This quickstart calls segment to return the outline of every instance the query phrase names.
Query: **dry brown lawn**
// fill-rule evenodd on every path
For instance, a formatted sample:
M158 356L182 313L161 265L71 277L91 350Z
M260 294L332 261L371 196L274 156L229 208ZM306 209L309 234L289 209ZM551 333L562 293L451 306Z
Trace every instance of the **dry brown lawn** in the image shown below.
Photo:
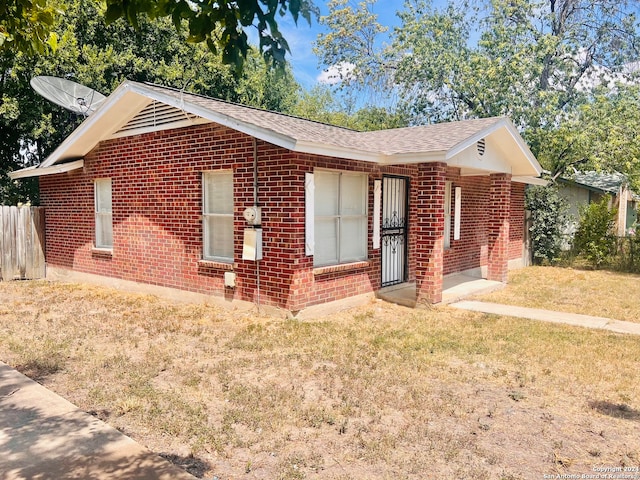
M632 322L640 322L640 276L602 270L596 271L554 267L530 267L514 271L510 274L508 288L482 297L482 300L500 303L591 315Z
M379 302L314 321L281 320L254 314L231 312L213 306L178 304L152 297L91 286L36 281L0 283L0 359L6 362L199 477L210 479L412 479L435 478L486 479L541 479L546 474L593 474L596 467L640 466L640 337L460 311L445 307L428 310L414 310ZM564 272L534 270L523 288L516 276L508 290L529 289L523 299L539 295L538 289L569 290L567 298L586 293L566 280L551 289L545 277L563 278ZM623 304L637 285L638 278L615 274L611 278L625 295L609 291L608 304ZM584 275L585 287L601 273L568 271L572 275Z

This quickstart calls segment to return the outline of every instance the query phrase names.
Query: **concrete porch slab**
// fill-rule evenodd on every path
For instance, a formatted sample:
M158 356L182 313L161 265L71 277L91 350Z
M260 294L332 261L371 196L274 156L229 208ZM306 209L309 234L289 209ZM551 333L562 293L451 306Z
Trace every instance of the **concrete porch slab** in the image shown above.
M454 274L444 278L443 283L442 304L447 304L456 302L474 295L483 294L504 288L505 284L501 282L492 281L463 274ZM397 285L385 288L377 292L377 297L383 300L412 308L416 307L416 301L417 295L415 282L411 282Z

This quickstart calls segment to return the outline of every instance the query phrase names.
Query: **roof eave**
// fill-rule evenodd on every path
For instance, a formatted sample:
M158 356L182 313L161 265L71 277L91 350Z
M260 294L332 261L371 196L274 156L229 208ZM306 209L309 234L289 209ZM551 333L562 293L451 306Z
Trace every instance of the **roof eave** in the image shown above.
M83 168L84 164L84 159L66 163L53 165L48 167L31 167L11 172L7 175L13 180L25 178L29 178L42 176L63 173Z

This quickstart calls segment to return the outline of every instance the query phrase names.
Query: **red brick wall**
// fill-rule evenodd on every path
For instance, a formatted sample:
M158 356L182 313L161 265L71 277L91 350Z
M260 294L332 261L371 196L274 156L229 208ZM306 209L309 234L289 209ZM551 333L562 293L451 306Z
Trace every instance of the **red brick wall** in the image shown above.
M515 259L520 259L523 254L525 214L524 206L525 184L521 183L512 182L511 187L510 231L509 232L509 249L508 256L510 260Z
M488 235L487 226L490 218L489 199L489 188L490 184L488 176L459 176L459 169L450 168L448 171L447 180L452 182L451 196L452 224L454 213L454 197L455 187L461 187L461 209L460 240L453 240L453 224L451 228L450 247L445 250L444 275L487 265L487 255Z
M258 300L258 280L260 285L260 302L296 311L308 306L378 290L380 286L380 250L373 250L372 235L373 222L369 214L369 260L347 267L313 269L313 257L305 256L305 207L304 174L318 168L359 171L369 175L369 212L373 212L373 182L385 173L410 177L410 197L414 205L418 167L382 167L369 163L296 153L258 140L259 202L263 210L263 259L259 264L241 259L243 231L246 225L241 212L253 202L253 138L233 130L212 124L165 131L105 141L86 156L84 170L41 177L40 182L42 204L46 207L47 261L49 265L90 273L254 302ZM234 173L235 214L234 265L202 261L202 171L231 168ZM456 169L448 169L448 178L463 189L463 209L461 241L452 241L452 248L444 253L445 274L486 263L486 192L489 177L459 177ZM114 242L112 255L94 250L94 202L93 181L97 178L112 178ZM410 208L408 280L415 280L418 216L416 208ZM224 288L223 273L230 270L237 273L236 289ZM510 254L515 255L518 243L515 235L510 244ZM518 206L512 205L512 218L518 215Z
M41 198L47 212L47 261L49 265L129 280L251 301L258 301L258 264L242 260L242 237L246 224L242 216L243 209L253 204L253 138L213 124L104 141L86 157L84 171L41 177ZM258 140L259 202L263 209L263 260L259 263L260 302L298 311L306 306L377 290L379 286L379 253L369 242L369 261L343 271L313 270L313 257L305 257L305 207L304 174L318 167L370 173L370 212L373 207L373 180L382 176L374 164L297 154ZM233 169L235 202L234 265L202 261L201 178L203 170ZM114 246L112 255L94 249L94 218L93 181L97 178L112 178ZM223 273L232 269L237 273L236 289L224 288Z
M456 186L461 187L462 199L460 240L453 240L453 224L451 229L450 248L445 250L444 275L488 265L488 225L492 211L490 201L490 176L460 176L458 168L449 168L447 172L447 180L452 182L451 202L453 219L454 192ZM524 228L524 184L512 182L511 189L509 241L508 259L519 259L522 255Z

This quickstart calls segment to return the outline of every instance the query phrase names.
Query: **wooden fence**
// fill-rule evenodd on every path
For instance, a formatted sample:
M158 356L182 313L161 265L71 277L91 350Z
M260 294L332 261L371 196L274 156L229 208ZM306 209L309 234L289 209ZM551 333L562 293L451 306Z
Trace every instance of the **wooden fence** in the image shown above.
M45 219L44 208L40 207L16 206L0 206L0 280L31 279L43 278L45 274Z

